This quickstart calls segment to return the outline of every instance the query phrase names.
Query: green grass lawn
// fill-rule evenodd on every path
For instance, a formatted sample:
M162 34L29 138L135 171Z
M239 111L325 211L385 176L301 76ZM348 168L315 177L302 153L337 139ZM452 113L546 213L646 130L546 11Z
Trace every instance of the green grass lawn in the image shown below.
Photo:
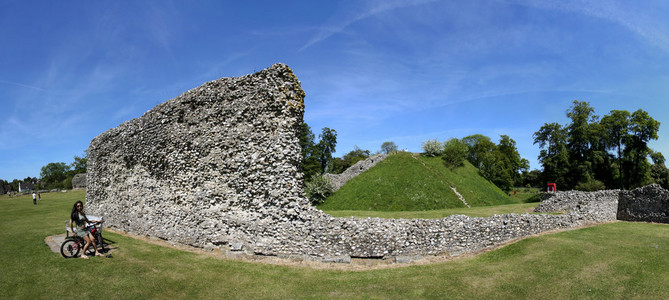
M0 196L0 298L45 299L93 298L98 299L182 299L221 298L244 299L267 298L375 298L386 299L409 298L486 299L567 299L669 299L669 225L617 222L587 228L529 238L481 255L426 265L412 265L396 268L356 271L271 265L254 262L235 261L164 247L108 232L105 237L114 241L116 249L113 258L65 259L50 250L44 242L46 236L63 233L63 228L73 203L84 198L84 192L42 193L42 201L34 207L30 196L15 198Z

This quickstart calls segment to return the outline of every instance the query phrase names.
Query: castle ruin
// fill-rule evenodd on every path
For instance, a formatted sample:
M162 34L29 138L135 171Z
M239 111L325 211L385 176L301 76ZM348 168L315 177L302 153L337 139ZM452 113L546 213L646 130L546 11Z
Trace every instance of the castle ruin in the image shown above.
M346 262L353 258L383 258L437 255L455 255L476 251L549 230L573 227L616 220L619 191L604 191L596 195L576 192L551 194L552 199L581 199L560 209L567 212L560 215L512 214L482 218L475 218L459 215L436 219L335 218L311 206L303 191L303 178L299 169L301 154L298 138L304 112L304 93L297 78L289 67L283 64L276 64L257 73L239 77L214 80L154 107L139 118L128 121L97 136L90 143L87 176L87 211L104 217L106 226L134 234L150 236L199 247L252 254Z

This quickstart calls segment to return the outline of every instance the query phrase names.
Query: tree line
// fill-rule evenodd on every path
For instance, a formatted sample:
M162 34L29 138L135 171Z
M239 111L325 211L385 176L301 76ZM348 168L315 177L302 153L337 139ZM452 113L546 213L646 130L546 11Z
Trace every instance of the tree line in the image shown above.
M27 187L34 190L51 189L72 189L72 178L77 174L86 172L88 156L87 151L84 151L84 155L81 157L75 155L73 163L67 164L64 162L53 162L41 167L40 178L28 177L22 180L16 179L10 182L0 179L0 185L5 193L8 191L18 192L20 183L23 190Z
M575 100L566 113L570 123L563 125L554 122L545 124L533 135L535 144L539 144L540 150L539 160L543 169L540 175L543 182L554 182L566 189L588 190L611 189L630 189L656 182L667 189L668 175L664 155L649 148L648 143L657 139L660 123L643 110L639 109L631 113L625 110L613 110L603 117L598 116L588 102Z
M370 157L372 154L370 150L364 150L356 146L349 152L340 157L333 157L332 154L336 152L337 138L337 134L336 130L326 127L322 128L317 141L315 135L308 124L304 122L301 125L301 129L299 141L302 151L302 163L300 168L304 175L305 181L311 181L313 178L326 173L340 174L351 166L360 161ZM398 147L393 141L386 141L381 145L381 149L375 153L389 153L397 151Z
M501 189L508 192L512 190L514 186L523 186L526 180L524 175L529 168L529 161L521 157L517 149L515 141L507 135L501 135L498 144L494 143L491 138L480 134L474 134L461 139L457 138L452 138L442 143L435 139L422 142L423 155L430 156L440 156L446 166L452 169L462 167L466 160L479 170L480 175L497 186Z

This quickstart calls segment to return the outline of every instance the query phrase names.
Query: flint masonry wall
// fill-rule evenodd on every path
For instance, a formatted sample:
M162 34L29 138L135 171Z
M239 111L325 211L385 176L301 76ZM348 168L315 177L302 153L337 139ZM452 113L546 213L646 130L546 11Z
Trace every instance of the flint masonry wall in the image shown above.
M302 175L298 170L301 157L298 138L304 110L304 94L296 77L286 65L276 64L267 69L251 75L212 81L157 106L139 118L128 121L96 137L90 143L87 176L87 213L104 216L107 226L135 234L146 235L200 247L244 252L252 254L298 257L345 262L353 257L380 258L445 254L453 255L475 251L514 239L550 230L615 220L617 200L612 194L596 201L586 199L564 209L567 213L560 215L511 214L486 218L472 218L460 215L439 219L424 219L334 218L312 207L304 196ZM551 197L569 197L560 191Z
M381 161L388 157L388 154L376 154L366 159L359 161L350 167L340 174L324 174L325 178L329 179L333 187L333 191L337 191L339 189L347 182L351 179L361 174L374 166Z
M86 176L88 176L84 173L79 173L81 174L76 174L72 179L72 186L73 190L81 190L86 188Z
M653 184L648 186L630 191L622 191L620 194L619 204L617 212L617 217L619 220L632 221L655 222L660 223L669 223L669 192L656 184Z

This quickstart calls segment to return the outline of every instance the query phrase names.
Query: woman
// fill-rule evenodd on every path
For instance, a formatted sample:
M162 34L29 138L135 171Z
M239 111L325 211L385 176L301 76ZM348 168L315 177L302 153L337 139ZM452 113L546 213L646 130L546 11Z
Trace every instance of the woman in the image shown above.
M88 259L88 256L85 255L86 251L92 242L95 251L95 256L103 256L98 252L95 240L93 236L86 228L87 223L99 223L99 221L93 222L89 221L83 211L83 205L82 201L77 201L74 205L72 209L70 221L70 228L75 235L76 236L81 236L86 243L84 247L82 253L81 258ZM73 228L74 224L76 224L76 228Z

